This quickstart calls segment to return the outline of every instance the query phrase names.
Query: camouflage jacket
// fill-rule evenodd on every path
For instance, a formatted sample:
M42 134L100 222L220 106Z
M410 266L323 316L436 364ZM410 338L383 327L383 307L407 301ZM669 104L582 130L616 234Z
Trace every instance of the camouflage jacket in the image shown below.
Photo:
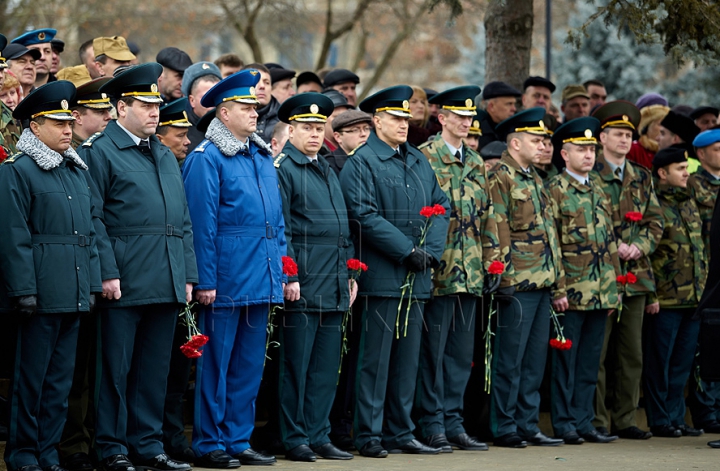
M5 104L0 102L1 111L0 116L0 144L4 149L8 157L9 156L17 152L16 145L19 139L21 132L21 130L12 117L12 112Z
M704 289L707 267L704 246L702 239L702 222L695 202L685 189L663 185L659 185L657 195L662 209L665 225L661 241L651 257L653 271L655 275L657 288L655 301L659 301L661 307L696 307Z
M519 164L505 151L497 165L493 168L489 175L491 199L493 203L498 230L502 259L506 268L500 287L514 286L519 292L553 287L558 277L561 264L557 235L542 180L531 167L528 172L523 171Z
M622 181L614 174L602 155L602 151L599 151L594 169L590 174L595 184L601 188L611 203L611 211L616 241L619 247L621 241L629 245L634 244L644 253L638 260L620 261L623 273L631 272L638 278L636 283L626 285L624 292L629 296L655 292L655 283L649 257L655 250L663 233L663 220L661 211L654 191L650 171L626 159ZM629 212L641 212L644 218L639 222L626 222L625 215Z
M559 175L559 171L555 165L551 164L547 170L539 166L534 165L535 170L538 174L546 187L547 187L550 182L555 176Z
M720 189L720 179L716 178L703 168L700 168L697 172L691 175L688 180L688 189L691 196L695 201L703 224L702 235L706 250L706 254L709 255L710 240L710 229L713 212L718 193Z
M588 186L581 183L564 171L549 181L548 188L553 216L559 237L562 256L562 270L552 297L559 300L566 295L571 310L592 310L617 308L619 305L618 286L615 280L620 268L609 205L604 193L591 181Z
M437 135L434 139L418 147L428 159L436 175L441 188L450 201L450 222L445 247L439 267L434 271L434 295L440 296L458 293L470 293L477 296L482 296L483 283L487 268L492 261L500 259L497 231L493 208L488 191L487 173L483 160L478 153L464 145L465 163L460 162L449 150L441 136Z

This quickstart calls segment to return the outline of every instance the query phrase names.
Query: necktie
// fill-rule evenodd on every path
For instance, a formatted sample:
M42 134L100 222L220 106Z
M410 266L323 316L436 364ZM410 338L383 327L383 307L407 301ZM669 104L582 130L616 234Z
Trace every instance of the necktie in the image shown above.
M584 181L584 185L587 186L589 185L589 181L587 179Z
M140 140L140 141L137 146L138 148L142 153L146 155L150 155L151 151L149 146L149 142L146 140Z
M319 165L317 159L313 159L315 160L311 160L311 162L315 167L319 167Z
M622 179L622 168L618 167L614 172L617 177L621 179Z
M457 150L455 156L459 161L463 162L463 158L462 154L460 150Z

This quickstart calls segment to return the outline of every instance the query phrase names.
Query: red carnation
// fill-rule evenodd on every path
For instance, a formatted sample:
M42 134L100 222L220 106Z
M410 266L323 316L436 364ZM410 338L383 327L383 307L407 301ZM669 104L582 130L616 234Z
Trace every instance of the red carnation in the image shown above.
M617 283L624 285L627 283L627 277L624 275L618 275L616 278Z
M503 262L499 261L496 260L491 263L488 269L488 273L492 275L499 275L503 273L505 269L505 266Z
M424 206L420 211L420 215L424 217L428 218L432 217L435 213L434 212L434 208L430 206Z
M208 342L209 338L208 336L201 334L196 334L198 335L193 335L189 341L186 344L193 347L193 348L197 349L203 346Z
M180 347L181 352L188 358L198 358L202 356L202 352L201 352L196 348L188 344L191 342L188 342Z
M625 220L629 222L639 222L642 220L643 216L641 212L631 211L632 212L627 212L625 215Z
M368 266L360 261L361 260L355 259L351 259L347 260L347 267L349 270L362 271L366 271L368 268Z
M0 163L7 159L8 155L4 147L0 146Z
M632 273L628 272L626 276L627 278L627 283L629 284L633 284L637 282L637 276Z
M446 210L442 205L436 204L433 207L433 215L440 216L444 215L446 214Z
M550 340L550 344L551 348L559 350L569 350L572 346L572 341L569 339L563 339L555 338Z
M283 272L286 276L293 277L298 275L298 266L292 258L288 256L282 256L282 261L283 269L282 267Z

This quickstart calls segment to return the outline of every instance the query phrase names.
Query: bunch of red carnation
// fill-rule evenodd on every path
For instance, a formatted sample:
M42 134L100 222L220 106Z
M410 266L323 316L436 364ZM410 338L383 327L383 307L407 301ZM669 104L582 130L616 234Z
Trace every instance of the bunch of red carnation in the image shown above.
M567 350L571 349L572 345L572 341L569 339L559 337L550 340L550 345L553 349L562 350Z

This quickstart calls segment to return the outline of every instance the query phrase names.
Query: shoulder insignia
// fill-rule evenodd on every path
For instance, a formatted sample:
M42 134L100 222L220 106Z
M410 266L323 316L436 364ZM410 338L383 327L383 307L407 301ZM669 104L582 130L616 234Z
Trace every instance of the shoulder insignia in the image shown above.
M1 163L6 164L10 164L15 162L15 161L21 156L25 154L22 152L16 152L10 156Z
M355 155L353 154L367 143L363 143L359 145L354 149L348 153L348 157L349 156Z
M208 144L209 146L210 141L206 139L204 139L193 151L193 152L197 152L204 153L204 152L206 148Z
M282 162L286 156L286 154L282 153L281 153L274 159L273 163L274 167L279 168Z
M103 132L97 132L84 141L82 144L83 147L91 147L93 143L93 141L103 134L101 133Z

